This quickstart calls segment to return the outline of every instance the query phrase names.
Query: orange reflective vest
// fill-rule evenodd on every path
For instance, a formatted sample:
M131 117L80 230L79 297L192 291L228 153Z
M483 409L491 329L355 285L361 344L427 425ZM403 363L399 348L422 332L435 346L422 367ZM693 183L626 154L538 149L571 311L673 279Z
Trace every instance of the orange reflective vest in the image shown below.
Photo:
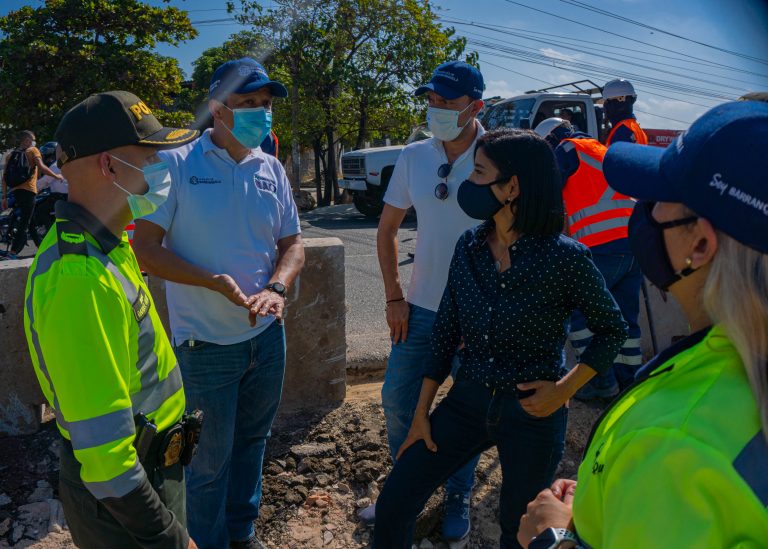
M623 238L628 238L628 221L636 202L628 196L616 192L610 188L603 174L602 164L607 148L595 139L564 139L561 145L567 149L575 148L579 159L579 168L568 178L563 190L563 197L571 237L589 247L593 247Z
M618 128L624 126L628 127L633 133L635 137L635 141L637 144L648 145L648 137L634 118L629 118L623 120L614 126L608 136L606 142L606 146L609 147L612 143L613 136Z

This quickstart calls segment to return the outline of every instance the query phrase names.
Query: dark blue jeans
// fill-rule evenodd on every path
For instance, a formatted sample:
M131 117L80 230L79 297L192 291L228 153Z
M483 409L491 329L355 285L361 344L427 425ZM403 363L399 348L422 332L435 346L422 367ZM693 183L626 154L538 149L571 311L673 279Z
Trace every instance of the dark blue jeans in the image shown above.
M524 412L515 393L494 393L482 384L463 378L459 371L459 379L431 415L431 433L438 450L433 454L421 440L409 448L396 463L377 501L374 543L376 549L411 549L416 519L431 495L447 478L481 452L493 446L497 446L503 478L500 502L501 548L520 548L516 538L520 519L528 503L544 488L551 485L556 468L563 454L568 411L564 406L547 418L536 418Z
M638 322L640 306L640 290L643 279L639 266L632 254L605 254L595 253L592 260L605 279L606 285L617 303L625 320L629 326L628 338L617 356L611 369L592 378L590 385L599 390L605 390L618 385L622 389L632 383L636 372L642 364L641 339L641 332ZM587 328L585 319L579 311L575 311L571 319L571 329L569 338L578 358L585 349L591 340L592 332Z
M422 387L424 366L430 355L432 331L436 313L427 309L411 304L409 320L407 341L392 346L382 389L382 403L384 412L391 455L393 463L400 447L407 437ZM470 495L474 484L474 472L479 459L479 455L449 478L446 484L446 492L454 494ZM453 368L452 375L455 380L459 366L456 358Z
M181 369L188 410L201 409L204 413L204 422L197 454L187 469L187 505L188 531L200 549L219 549L228 547L229 542L248 539L254 532L253 522L258 516L262 487L261 473L265 447L280 400L285 367L285 337L283 327L275 322L264 331L250 340L230 345L218 345L199 341L191 348L186 341L175 349Z

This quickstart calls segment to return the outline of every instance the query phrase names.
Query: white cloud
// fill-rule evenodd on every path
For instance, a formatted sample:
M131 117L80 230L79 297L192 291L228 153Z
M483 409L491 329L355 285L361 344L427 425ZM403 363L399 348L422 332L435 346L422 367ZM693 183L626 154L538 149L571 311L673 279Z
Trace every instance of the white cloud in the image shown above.
M552 48L541 48L539 51L547 57L558 60L572 61L577 59L581 56L579 54L575 55L568 55L558 51Z
M490 97L499 96L503 98L507 98L522 94L524 91L519 88L514 86L505 80L490 80L486 82L486 89L484 92L484 97L488 98Z

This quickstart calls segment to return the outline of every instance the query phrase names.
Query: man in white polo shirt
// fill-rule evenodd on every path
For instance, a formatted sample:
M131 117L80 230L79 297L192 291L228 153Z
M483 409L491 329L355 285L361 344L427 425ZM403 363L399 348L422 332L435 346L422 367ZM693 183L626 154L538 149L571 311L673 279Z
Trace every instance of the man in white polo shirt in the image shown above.
M423 367L428 361L432 328L448 277L448 271L457 240L465 231L479 223L463 213L456 199L457 188L473 172L475 142L485 132L476 117L482 108L483 78L479 70L466 63L454 61L437 66L429 83L416 89L415 95L427 94L428 103L427 124L434 137L407 145L398 159L384 199L385 204L378 228L377 249L385 287L387 320L392 340L392 347L382 390L382 397L390 449L393 461L410 428L423 378ZM463 539L470 532L469 505L477 460L473 460L449 479L446 485L446 508L442 535L449 540ZM418 214L418 236L414 263L407 299L401 286L398 269L397 233L407 211L412 205ZM374 508L362 514L363 520L373 520Z
M134 246L138 257L149 272L166 279L169 313L174 345L184 381L188 407L204 411L204 423L198 453L187 473L187 515L191 534L201 549L241 548L254 549L262 547L254 531L261 495L261 473L264 451L281 395L285 363L285 342L282 320L285 293L305 263L298 214L284 169L277 159L258 148L270 130L272 97L287 97L285 86L270 79L262 66L254 60L245 58L225 63L215 71L209 92L209 107L215 126L191 144L164 154L173 180L169 198L155 213L137 222Z

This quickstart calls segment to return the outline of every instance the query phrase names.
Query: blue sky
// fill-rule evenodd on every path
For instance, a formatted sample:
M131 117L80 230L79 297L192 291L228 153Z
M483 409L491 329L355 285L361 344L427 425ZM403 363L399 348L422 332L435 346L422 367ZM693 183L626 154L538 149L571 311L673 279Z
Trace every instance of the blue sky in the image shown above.
M601 85L612 75L634 77L639 96L636 107L641 125L657 128L681 128L724 98L735 98L746 91L768 89L768 3L758 0L615 0L609 1L589 0L434 0L433 5L443 19L462 22L449 24L471 40L469 48L480 51L480 62L487 86L486 95L508 97L528 90L590 77ZM205 22L228 18L224 0L172 0L170 4L188 10L199 31L199 37L178 47L160 46L158 52L177 58L188 76L191 72L191 64L204 49L220 44L231 34L244 28L233 22ZM40 5L42 0L1 0L0 14L25 5ZM582 6L606 10L657 29L647 28L590 11ZM660 32L665 31L712 46L708 47ZM150 4L161 5L162 0L148 0ZM723 52L712 47L730 50L740 55ZM744 54L764 61L746 59Z

